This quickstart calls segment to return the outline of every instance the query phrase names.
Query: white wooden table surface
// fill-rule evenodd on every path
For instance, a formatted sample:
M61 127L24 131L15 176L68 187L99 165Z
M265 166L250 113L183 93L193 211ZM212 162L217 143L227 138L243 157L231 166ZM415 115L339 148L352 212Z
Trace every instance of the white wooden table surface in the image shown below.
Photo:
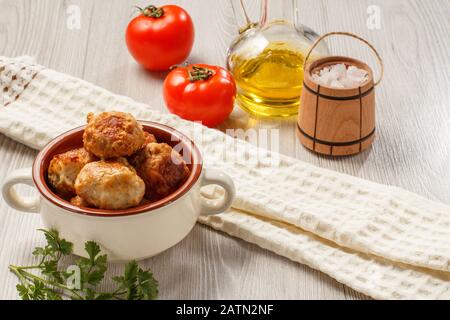
M383 56L386 68L384 81L377 89L377 107L378 137L371 149L357 156L340 159L332 159L315 155L303 148L295 137L295 120L277 121L262 121L246 117L238 112L220 128L280 128L282 141L279 152L317 165L387 184L394 185L422 194L431 199L450 203L450 5L448 0L421 1L417 0L301 0L300 15L304 23L320 33L331 31L350 31L370 40ZM0 55L13 56L25 54L35 56L39 63L84 79L113 91L149 104L154 108L166 112L161 95L161 88L165 73L150 74L139 68L128 54L124 41L124 30L132 15L134 4L150 4L140 0L0 0ZM198 225L188 237L177 246L143 263L152 269L160 282L160 298L202 299L206 298L221 299L270 298L275 299L352 299L365 297L324 274L271 253L256 246ZM206 0L174 1L188 10L194 20L196 29L196 42L189 61L224 65L226 48L236 34L236 28L229 2L225 0ZM42 242L42 236L35 231L40 225L39 215L17 213L0 200L0 299L13 299L17 297L15 288L16 278L7 271L9 263L20 264L30 263L31 249ZM0 135L0 184L8 173L17 168L31 165L36 152L5 137ZM353 56L376 64L368 49L353 40L337 39L328 42L333 52ZM67 8L76 4L81 10L81 27L78 31L66 28ZM381 29L370 29L366 26L368 5L378 5L381 11ZM253 5L250 9L256 17L258 9ZM111 266L114 272L119 272L121 266ZM158 5L164 1L153 1Z

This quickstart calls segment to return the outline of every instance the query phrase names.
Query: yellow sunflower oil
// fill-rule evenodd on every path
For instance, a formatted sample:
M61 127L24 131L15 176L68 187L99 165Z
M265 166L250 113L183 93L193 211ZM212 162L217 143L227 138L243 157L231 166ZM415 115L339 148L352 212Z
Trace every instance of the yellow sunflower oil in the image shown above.
M297 114L298 112L303 81L303 72L304 54L290 47L285 43L270 43L262 52L255 56L245 59L237 55L231 56L231 71L234 77L238 87L237 102L240 107L254 115L268 117L289 117Z

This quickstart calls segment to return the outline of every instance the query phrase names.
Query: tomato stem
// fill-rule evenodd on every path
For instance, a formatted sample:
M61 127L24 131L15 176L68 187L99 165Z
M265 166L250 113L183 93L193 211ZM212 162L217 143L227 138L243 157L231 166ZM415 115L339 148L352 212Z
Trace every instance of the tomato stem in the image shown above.
M149 5L149 6L142 8L137 6L137 7L140 11L142 15L149 17L158 18L162 17L164 15L164 11L162 7L157 7L153 5Z
M189 80L192 82L200 80L207 80L214 75L214 71L210 69L202 67L196 66L192 66L192 68L193 69L189 70Z

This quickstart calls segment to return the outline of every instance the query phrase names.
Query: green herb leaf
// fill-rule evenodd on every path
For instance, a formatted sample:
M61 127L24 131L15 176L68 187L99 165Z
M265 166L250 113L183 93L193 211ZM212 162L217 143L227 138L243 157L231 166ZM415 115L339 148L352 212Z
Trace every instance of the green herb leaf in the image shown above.
M99 245L93 241L89 241L85 243L85 249L89 256L92 262L94 262L97 255L99 254L101 250Z
M44 261L41 266L42 267L41 272L43 274L47 276L52 280L58 283L62 283L64 282L64 278L62 274L58 269L58 260L47 260L49 261Z
M59 242L59 251L64 255L68 255L72 253L73 249L73 244L69 242L64 239L61 239Z
M150 271L141 269L135 261L128 262L122 276L111 278L118 286L113 292L98 292L96 288L104 278L107 270L107 255L102 255L100 246L92 241L85 242L85 248L88 258L80 258L76 260L77 269L70 272L62 267L61 258L72 253L73 249L73 244L59 237L59 233L55 230L42 230L48 244L44 247L36 247L31 253L41 260L37 265L23 267L10 265L8 269L19 278L21 283L16 286L18 293L23 300L60 300L64 297L79 300L101 300L114 299L147 300L156 298L158 294L158 284ZM78 281L72 282L79 268L80 285L73 285ZM39 274L34 274L29 270L37 270ZM69 279L71 284L66 284Z
M57 231L53 229L49 230L42 229L38 229L38 230L43 232L47 241L47 247L44 249L46 253L53 254L54 257L57 257L59 253L59 255L68 255L72 253L73 248L73 244L69 242L64 239L60 239L58 231Z
M23 301L24 300L30 300L29 291L27 287L25 285L21 284L17 284L16 287L17 290L19 294Z
M92 241L88 241L85 245L85 249L89 257L90 258L82 258L78 259L76 263L81 271L81 280L82 284L87 284L95 286L99 284L103 279L105 273L107 269L107 255L100 255L101 250L99 245Z
M126 300L149 300L156 299L158 292L158 282L154 279L153 275L149 270L145 271L139 267L136 261L130 261L126 266L125 271L123 276L114 277L113 279L119 286L118 290L122 290L126 291Z
M46 300L62 300L62 296L58 293L50 289L46 289L45 291L46 295Z
M36 256L41 256L41 255L43 256L48 255L50 250L46 249L48 248L37 247L33 250L32 254Z
M45 300L46 295L45 292L45 286L43 282L43 281L34 279L33 284L29 286L29 295L32 300Z
M138 287L137 285L138 292L138 296L139 296L141 300L153 300L157 298L158 294L158 284L157 280L153 277L153 274L149 271L145 271L141 269L139 269L138 274Z

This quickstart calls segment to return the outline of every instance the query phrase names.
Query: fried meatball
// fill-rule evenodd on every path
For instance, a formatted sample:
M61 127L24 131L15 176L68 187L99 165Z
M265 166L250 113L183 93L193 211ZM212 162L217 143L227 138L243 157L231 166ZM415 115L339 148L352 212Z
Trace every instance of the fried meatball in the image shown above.
M71 198L70 203L73 205L81 207L90 207L89 203L87 203L84 199L77 195L78 196L74 196L76 197Z
M157 141L154 135L145 131L144 132L144 136L145 138L143 146L144 146L150 143L156 143Z
M129 157L127 157L127 159L133 166L134 168L134 164L133 164L136 158L136 157L142 149L146 147L148 144L153 143L157 143L157 141L154 135L144 131L145 140L144 143L140 149L135 153Z
M111 112L103 112L97 115L90 113L88 115L88 124L84 132L83 137L84 147L89 151L98 157L103 159L130 156L143 146L145 139L144 132L141 125L137 121L131 114L113 111Z
M138 174L143 180L146 186L146 198L150 199L153 201L161 199L174 192L188 177L190 173L189 169L179 153L175 151L168 145L164 143L149 143L141 150L136 153L130 160L131 164L135 167Z
M102 209L110 209L110 210L130 208L139 204L143 198L145 191L145 185L142 179L137 175L135 170L128 163L123 157L122 159L104 160L89 163L80 171L75 182L76 193L90 205Z
M48 170L48 180L50 184L59 195L65 197L69 197L75 195L74 183L77 176L81 169L88 163L97 160L95 156L90 153L83 148L79 148L54 156L51 161Z

